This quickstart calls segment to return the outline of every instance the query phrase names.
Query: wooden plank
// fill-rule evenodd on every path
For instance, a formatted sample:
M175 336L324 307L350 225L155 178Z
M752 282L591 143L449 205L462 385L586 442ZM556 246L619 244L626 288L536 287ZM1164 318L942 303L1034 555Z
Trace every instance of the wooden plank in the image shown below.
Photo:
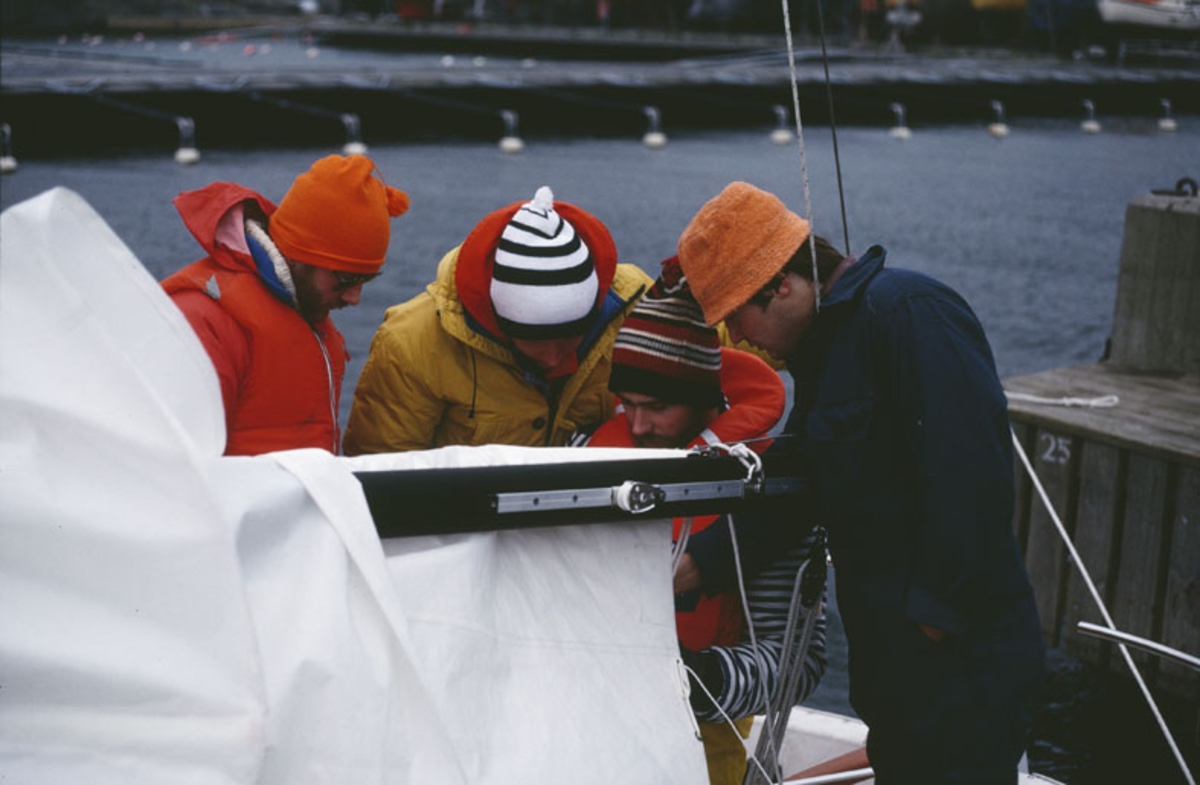
M1187 372L1200 370L1200 323L1200 313L1194 309L1194 303L1200 299L1200 216L1194 216L1193 220L1179 222L1172 233L1166 233L1159 239L1172 245L1159 251L1163 254L1174 254L1173 284L1162 298L1163 314L1161 320L1170 330L1162 357L1165 365L1170 368Z
M1045 428L1075 433L1087 439L1154 455L1166 460L1200 466L1200 376L1164 376L1132 373L1107 363L1058 369L1004 380L1005 390L1011 394L1026 394L1055 399L1064 397L1093 398L1105 395L1118 395L1119 404L1111 408L1065 407L1026 402L1010 396L1009 412L1011 421L1029 423Z
M1137 260L1141 258L1140 249L1146 246L1153 231L1153 224L1136 218L1141 211L1132 204L1128 204L1125 212L1117 282L1117 294L1114 312L1113 329L1110 338L1110 353L1113 344L1125 347L1139 347L1145 343L1145 317L1149 310L1150 296L1149 277L1139 274ZM1131 349L1125 348L1126 355Z
M1164 602L1161 643L1200 657L1200 470L1188 468L1180 471L1171 524L1171 537ZM1161 690L1193 702L1200 702L1200 673L1178 664L1164 662L1159 669L1158 686Z
M1067 570L1066 550L1050 515L1039 497L1035 492L1031 505L1026 563L1033 585L1044 639L1048 646L1057 646L1061 640L1062 608ZM1072 496L1072 477L1076 459L1073 439L1069 436L1051 431L1039 430L1033 443L1033 451L1029 457L1048 498L1064 524L1072 519L1074 503Z
M1160 640L1161 609L1156 610L1163 544L1168 476L1168 465L1162 460L1135 453L1129 456L1126 484L1126 498L1116 590L1112 607L1112 615L1117 629L1153 640ZM1134 660L1151 679L1158 666L1151 656L1140 651L1133 653ZM1113 657L1112 668L1120 672L1126 671L1121 657Z
M1106 607L1112 606L1121 531L1121 516L1124 506L1124 485L1127 454L1117 448L1093 442L1082 442L1080 459L1078 503L1073 541L1083 566L1091 577ZM1076 625L1081 620L1103 625L1104 618L1094 600L1078 567L1073 564L1068 579L1064 609L1064 633L1063 648L1083 661L1104 666L1112 646L1093 637L1079 634Z

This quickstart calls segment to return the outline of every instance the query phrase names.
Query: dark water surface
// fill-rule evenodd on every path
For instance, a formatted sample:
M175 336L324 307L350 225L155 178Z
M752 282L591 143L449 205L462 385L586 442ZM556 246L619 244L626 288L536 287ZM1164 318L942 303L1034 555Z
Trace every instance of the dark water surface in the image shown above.
M961 291L987 328L1002 378L1098 360L1111 326L1125 210L1130 199L1188 176L1200 179L1200 117L1183 116L1177 134L1159 133L1151 119L1110 121L1101 135L1082 134L1074 121L1014 122L1011 136L997 141L981 127L918 128L907 142L891 139L883 129L843 128L839 141L852 250L857 253L876 243L889 249L889 265L926 271ZM635 139L532 140L521 155L504 155L491 143L375 147L370 153L389 182L410 192L413 209L395 222L388 264L380 278L365 289L361 305L334 316L352 351L341 407L344 420L372 334L387 307L417 294L433 277L437 263L487 212L514 201L529 199L540 184L599 216L612 230L621 258L654 274L660 259L672 254L679 234L694 211L731 180L744 180L775 192L798 213L806 213L798 145L773 146L764 132L675 135L664 150L648 150ZM19 172L0 178L0 204L5 208L54 186L67 186L87 199L158 279L202 255L169 204L177 193L218 180L240 181L278 202L295 176L330 149L290 149L264 152L205 152L201 164L183 169L167 155L101 160L22 161ZM1052 651L1053 677L1031 751L1033 768L1068 782L1183 782L1143 708L1122 685L1111 685L1064 655ZM805 147L816 230L842 246L842 229L829 131L823 128L806 131ZM812 704L850 714L846 696L845 649L835 615L829 671ZM1178 739L1194 756L1196 739Z

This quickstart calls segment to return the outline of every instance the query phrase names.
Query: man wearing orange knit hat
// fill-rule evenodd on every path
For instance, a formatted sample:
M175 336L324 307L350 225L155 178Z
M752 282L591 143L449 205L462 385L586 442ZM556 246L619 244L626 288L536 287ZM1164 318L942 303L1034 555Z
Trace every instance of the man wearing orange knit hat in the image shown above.
M785 430L806 458L816 495L810 508L736 520L738 549L747 573L804 534L800 520L825 526L836 573L836 593L849 644L850 703L869 728L867 752L879 783L1013 783L1037 703L1044 664L1039 621L1031 587L1013 533L1013 467L1006 401L983 328L964 299L949 287L918 272L885 267L885 250L873 246L861 258L845 257L775 196L746 183L734 182L702 207L679 238L678 259L709 325L724 320L734 341L744 339L788 364L797 392ZM727 527L712 527L694 536L676 579L677 590L700 587L710 595L730 582L718 556L729 549Z
M278 207L261 195L235 183L219 182L177 196L174 203L188 229L208 255L165 279L163 286L187 318L209 354L220 381L226 417L226 455L247 455L313 446L337 453L341 439L337 420L340 392L347 356L344 340L329 317L329 311L358 303L363 285L378 275L389 249L391 220L408 210L408 195L384 182L370 159L363 156L327 156L297 178Z

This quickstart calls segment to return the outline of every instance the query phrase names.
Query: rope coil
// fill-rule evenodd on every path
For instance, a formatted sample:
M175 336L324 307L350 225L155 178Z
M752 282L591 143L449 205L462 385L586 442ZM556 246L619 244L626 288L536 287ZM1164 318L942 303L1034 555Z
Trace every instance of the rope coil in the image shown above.
M1098 396L1090 398L1072 397L1065 397L1054 398L1016 392L1004 391L1009 401L1017 401L1036 404L1081 408L1109 408L1117 406L1121 400L1114 394Z

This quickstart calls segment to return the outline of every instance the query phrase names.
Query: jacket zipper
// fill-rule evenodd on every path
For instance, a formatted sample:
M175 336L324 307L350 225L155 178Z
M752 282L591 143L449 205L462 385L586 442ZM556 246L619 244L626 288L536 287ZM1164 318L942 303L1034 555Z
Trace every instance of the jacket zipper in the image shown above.
M340 441L339 425L335 405L336 397L334 387L334 381L331 363L327 348L320 334L315 327L310 326L319 346L326 369L328 386L328 396L333 432L333 443L331 452L335 455L339 455Z

